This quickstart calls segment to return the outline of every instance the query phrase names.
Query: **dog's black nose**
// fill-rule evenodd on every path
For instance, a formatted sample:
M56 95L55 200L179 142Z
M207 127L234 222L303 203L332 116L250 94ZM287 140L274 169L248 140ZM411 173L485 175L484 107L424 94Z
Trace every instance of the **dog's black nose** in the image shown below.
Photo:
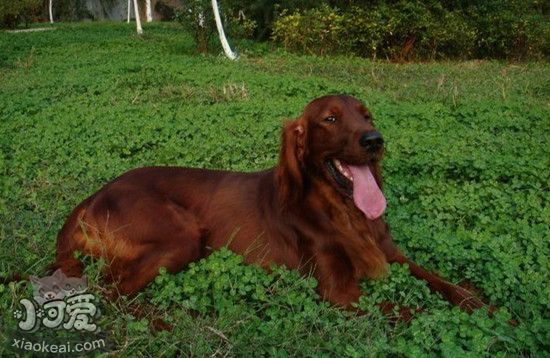
M368 150L373 151L380 149L383 145L384 142L381 133L375 130L364 133L361 137L360 136L359 142L361 146Z

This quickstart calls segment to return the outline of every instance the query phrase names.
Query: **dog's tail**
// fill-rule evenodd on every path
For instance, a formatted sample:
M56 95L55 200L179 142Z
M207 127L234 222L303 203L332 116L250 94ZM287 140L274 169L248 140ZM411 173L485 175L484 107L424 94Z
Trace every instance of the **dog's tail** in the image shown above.
M82 226L84 217L87 209L94 196L94 194L86 199L75 208L70 215L60 231L57 238L56 249L56 257L54 262L48 266L49 275L59 269L66 275L69 277L81 277L84 267L83 263L75 257L75 253L80 250L82 250L83 243L76 239L79 237L78 233L83 230Z
M85 209L78 206L71 214L58 235L56 247L56 257L53 263L48 266L48 272L51 273L60 268L68 277L79 277L83 269L82 263L74 257L75 251L79 250L74 241L74 235L80 224L79 224L85 212Z
M93 197L92 195L75 208L63 226L57 237L56 252L56 257L54 262L47 266L46 272L49 276L59 268L69 277L80 277L83 270L83 264L74 257L74 252L78 250L78 246L73 237L76 231L80 228L81 222L87 207ZM0 284L8 284L12 282L28 281L31 275L17 272L6 276L0 276Z

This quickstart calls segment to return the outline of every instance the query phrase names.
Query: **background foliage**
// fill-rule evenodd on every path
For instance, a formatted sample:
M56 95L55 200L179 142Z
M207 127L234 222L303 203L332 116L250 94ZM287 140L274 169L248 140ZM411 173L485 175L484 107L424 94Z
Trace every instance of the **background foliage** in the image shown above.
M218 56L196 56L194 41L176 24L145 24L145 36L137 37L132 24L59 24L57 30L39 33L0 33L0 276L15 272L41 274L53 259L56 234L72 208L111 179L131 168L148 165L174 165L254 171L276 164L282 120L296 117L310 99L329 93L347 93L365 99L387 141L387 153L383 162L388 209L385 216L400 247L414 260L457 283L465 279L479 288L488 301L501 309L493 319L481 310L470 316L453 309L408 274L407 268L394 266L388 279L362 284L366 294L359 304L368 314L361 316L335 309L319 301L314 289L316 282L280 267L270 274L242 263L242 259L223 249L176 275L162 274L149 289L132 301L103 302L101 326L113 340L115 354L124 356L173 354L192 355L267 355L274 356L315 355L356 357L390 355L417 356L547 356L550 352L549 173L549 71L546 63L513 64L477 61L423 64L393 64L345 56L333 57L300 56L266 49L262 44L236 43L243 56L235 63ZM13 327L12 313L19 299L28 296L24 283L0 285L0 356L9 338L8 327ZM409 325L391 325L374 305L383 298L423 309ZM152 332L148 324L156 315L174 324L172 332ZM134 318L128 305L133 302L153 311L147 318ZM91 265L88 273L97 295L102 293L97 270ZM507 323L511 317L519 321L516 328Z
M436 0L323 0L319 1L307 0L221 0L219 3L224 24L230 38L241 38L265 41L272 40L289 50L309 54L351 54L363 57L389 59L393 61L409 61L447 59L473 59L490 58L518 60L548 58L550 54L550 6L548 1L534 0L465 0L458 1ZM154 4L157 16L178 21L193 34L198 51L203 53L215 46L210 39L215 32L210 0L179 0L179 6L175 6L174 1L160 0ZM47 0L0 0L0 27L14 27L18 24L47 19ZM55 21L94 20L94 15L87 10L84 0L54 0L53 9ZM106 15L115 5L126 4L125 0L95 0ZM199 21L204 15L204 22Z
M324 1L314 9L281 10L273 23L273 38L289 49L309 53L352 53L360 56L396 60L442 59L499 58L521 59L548 56L550 52L550 21L548 4L537 0L443 1L374 0L370 1Z
M24 0L12 1L2 0L0 3L0 27L15 28L20 23L24 23L26 27L32 22L37 20L39 16L41 8L41 0Z

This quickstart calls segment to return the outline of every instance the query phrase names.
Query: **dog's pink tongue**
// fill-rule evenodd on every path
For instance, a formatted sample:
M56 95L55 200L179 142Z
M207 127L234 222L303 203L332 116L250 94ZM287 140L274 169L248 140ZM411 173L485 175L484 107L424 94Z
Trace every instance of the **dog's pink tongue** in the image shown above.
M373 220L381 216L385 210L386 206L386 200L382 192L378 186L372 173L368 165L360 166L353 166L349 165L348 167L353 175L353 197L355 205L365 214L367 218Z

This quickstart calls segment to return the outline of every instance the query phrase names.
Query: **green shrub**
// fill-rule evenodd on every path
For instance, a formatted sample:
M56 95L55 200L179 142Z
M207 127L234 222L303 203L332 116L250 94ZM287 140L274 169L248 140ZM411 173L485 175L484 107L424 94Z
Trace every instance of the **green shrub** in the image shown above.
M0 1L0 27L13 28L23 22L27 28L29 23L35 20L38 16L40 12L42 1L40 0L19 0L15 1L9 0Z
M550 23L548 12L534 11L538 6L537 0L523 1L516 0L502 1L493 0L481 2L476 6L466 7L467 19L477 31L476 42L476 56L482 58L488 57L521 59L530 57L550 56Z
M197 52L204 53L208 52L208 44L216 28L214 22L214 18L210 2L206 0L192 0L184 2L181 7L175 10L175 20L179 22L185 29L193 35L195 41Z
M210 0L192 0L181 3L182 5L173 9L174 13L174 19L182 25L186 31L192 34L195 41L197 51L201 53L205 53L214 46L217 31ZM252 38L256 27L256 23L253 19L248 18L240 11L230 7L220 6L221 17L224 24L224 28L227 35L232 38Z
M234 38L249 39L253 39L255 32L257 28L257 22L253 19L246 16L242 10L236 11L232 9L229 9L230 11L227 18L227 32Z
M223 5L232 13L232 17L236 18L240 10L246 17L248 21L255 23L254 31L250 34L254 39L263 41L268 40L272 32L273 23L276 18L276 14L285 10L289 12L293 12L299 9L306 10L318 6L320 2L316 0L233 0L222 0Z
M535 2L525 4L519 1L508 1L503 4L499 1L481 2L466 6L458 4L454 6L438 1L392 1L380 0L359 5L350 5L339 4L334 8L324 3L313 9L300 9L292 12L285 10L279 13L274 23L272 38L290 50L308 53L325 54L345 52L349 50L356 55L402 61L422 59L471 58L525 58L549 55L550 29L547 14L537 8Z
M432 59L453 57L458 58L467 58L472 51L471 45L474 40L474 31L470 29L459 11L447 11L439 2L409 1L399 1L393 6L382 5L371 9L373 12L380 11L383 23L387 23L386 33L383 37L384 41L377 56L396 60Z
M281 12L273 27L273 39L279 42L287 49L309 53L326 54L350 51L364 57L379 57L397 60L407 60L419 58L433 58L450 56L465 57L472 52L473 33L459 12L448 12L438 5L430 7L420 1L401 1L390 6L384 2L369 6L351 6L344 11L324 5L307 11Z
M345 33L345 17L327 5L322 5L320 7L306 11L297 11L291 14L284 10L281 12L280 17L274 24L273 31L273 39L282 43L285 48L292 50L296 50L307 53L313 53L321 55L340 52L347 49L347 42L343 40Z
M384 36L388 29L388 18L383 11L370 11L363 7L353 6L346 13L345 19L346 37L351 49L354 53L364 57L370 57L375 58L384 44Z

